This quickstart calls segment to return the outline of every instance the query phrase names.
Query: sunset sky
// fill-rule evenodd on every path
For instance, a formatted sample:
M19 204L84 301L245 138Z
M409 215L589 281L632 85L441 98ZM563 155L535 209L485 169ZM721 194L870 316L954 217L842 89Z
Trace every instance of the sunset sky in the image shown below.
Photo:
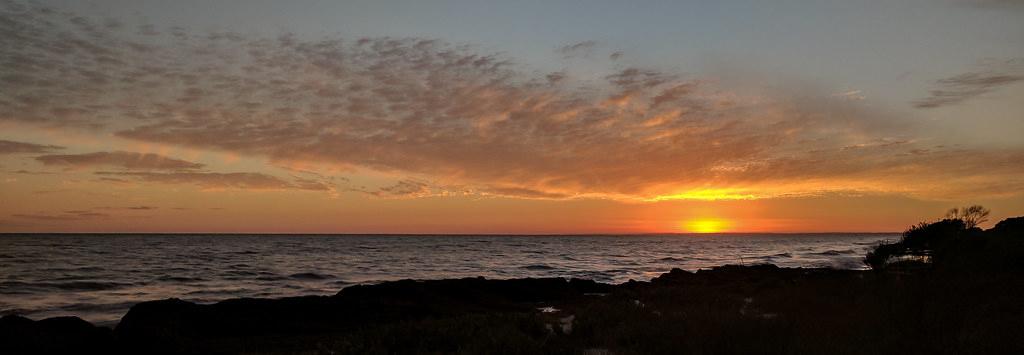
M610 233L896 231L960 205L981 204L993 210L992 221L1024 214L1024 0L790 1L417 1L39 0L32 2L0 0L0 232L514 233Z

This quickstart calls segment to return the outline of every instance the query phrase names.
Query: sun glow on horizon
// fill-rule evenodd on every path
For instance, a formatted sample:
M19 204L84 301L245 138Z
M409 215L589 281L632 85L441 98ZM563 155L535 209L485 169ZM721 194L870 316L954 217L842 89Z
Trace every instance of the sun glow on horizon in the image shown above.
M683 227L687 232L698 233L718 233L727 231L731 224L726 220L714 218L701 218L687 221L683 223Z

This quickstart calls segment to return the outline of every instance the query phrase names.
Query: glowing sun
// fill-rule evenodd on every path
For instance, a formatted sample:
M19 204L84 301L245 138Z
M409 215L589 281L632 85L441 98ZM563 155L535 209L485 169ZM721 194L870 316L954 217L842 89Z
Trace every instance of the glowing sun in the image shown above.
M707 218L700 219L695 219L684 222L683 226L686 231L694 233L717 233L725 231L730 224L726 221L721 219Z

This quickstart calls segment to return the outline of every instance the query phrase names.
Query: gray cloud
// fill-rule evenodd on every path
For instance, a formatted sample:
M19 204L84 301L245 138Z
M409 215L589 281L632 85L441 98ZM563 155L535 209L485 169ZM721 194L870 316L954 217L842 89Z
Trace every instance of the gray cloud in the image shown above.
M928 109L958 104L998 89L1024 80L1024 74L1020 74L1021 64L1016 61L1009 61L985 71L965 73L950 77L937 80L935 85L939 88L930 91L930 96L918 100L913 103L916 108Z
M141 153L118 151L112 152L98 152L81 154L49 155L37 156L36 160L48 166L65 166L77 168L104 166L110 166L136 170L186 170L203 168L203 164L195 163L150 153Z
M5 154L14 154L25 153L32 154L47 153L65 148L63 147L52 145L43 145L31 143L4 140L0 140L0 155Z
M588 56L598 44L596 41L590 40L586 40L588 41L583 41L566 45L558 48L556 52L566 58L578 56Z

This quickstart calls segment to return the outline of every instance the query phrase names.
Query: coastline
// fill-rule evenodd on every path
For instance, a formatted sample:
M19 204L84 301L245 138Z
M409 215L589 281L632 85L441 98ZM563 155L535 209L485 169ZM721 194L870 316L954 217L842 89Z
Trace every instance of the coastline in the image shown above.
M175 299L146 302L135 305L114 329L98 327L70 316L34 321L10 315L0 320L4 343L15 353L156 353L201 354L241 353L264 354L316 353L578 353L592 350L598 353L733 353L738 352L785 353L924 353L1017 352L1024 349L1024 309L1018 299L1024 294L1024 281L1016 271L953 272L911 267L880 271L786 268L769 265L741 266L732 265L694 272L675 269L648 282L630 282L614 285L579 279L540 278L500 280L473 278L434 280L406 280L346 287L335 295L268 299L240 298L205 306Z
M864 269L863 255L881 240L899 236L827 235L718 236L524 237L485 236L429 237L321 236L131 236L69 237L65 236L0 238L0 268L5 276L0 285L0 315L20 314L33 319L73 315L94 323L114 324L136 303L175 297L202 304L243 297L274 298L335 294L343 287L409 279L444 279L482 276L491 279L562 277L588 279L613 285L630 280L647 281L674 268L692 271L730 264L772 263L781 267L828 267L842 269Z

